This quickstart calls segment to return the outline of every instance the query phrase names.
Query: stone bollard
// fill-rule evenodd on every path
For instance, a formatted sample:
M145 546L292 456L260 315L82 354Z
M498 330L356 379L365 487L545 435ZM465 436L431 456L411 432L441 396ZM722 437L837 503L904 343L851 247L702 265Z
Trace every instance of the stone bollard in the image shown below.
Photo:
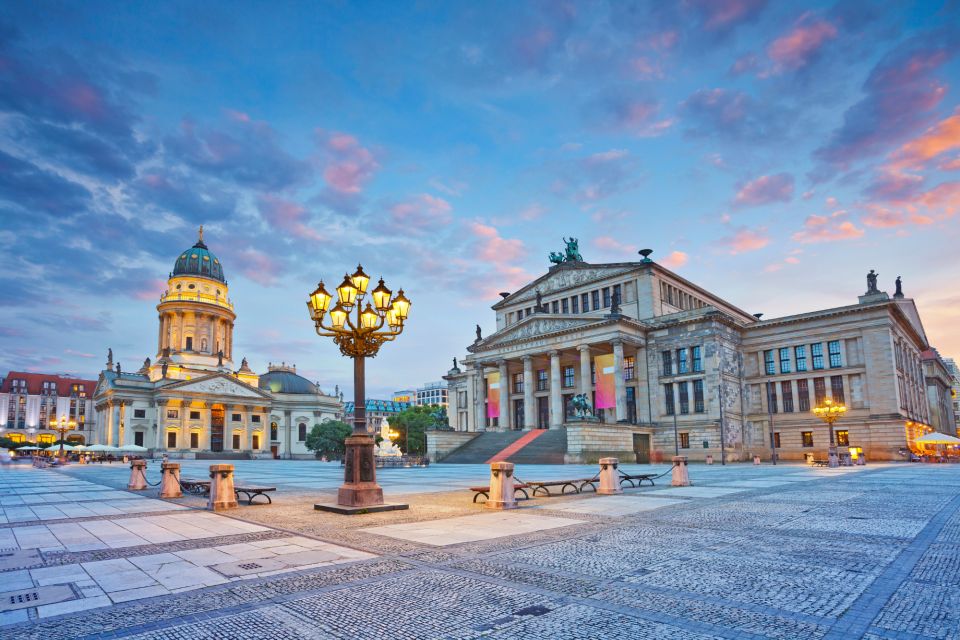
M708 454L707 456L706 454L706 463L707 465L711 465L714 463L714 459L712 454Z
M671 486L690 486L691 484L689 477L686 456L672 456L673 465Z
M485 508L502 510L518 508L514 493L514 464L507 462L493 462L490 466L491 472L489 498L485 504Z
M599 477L600 481L600 485L596 492L601 495L613 495L623 493L622 488L619 482L617 471L619 460L616 458L609 457L599 459L600 469Z
M162 474L159 498L178 498L182 497L181 487L179 482L180 474L180 463L162 463L161 468Z
M753 458L753 464L756 465L760 465L761 463L761 461L759 455L754 455Z
M146 476L146 461L142 460L133 460L130 465L130 478L127 487L128 490L135 491L147 489Z
M208 509L215 511L223 510L231 508L236 508L238 504L235 493L233 476L234 466L230 464L216 464L209 467L211 480L208 504Z

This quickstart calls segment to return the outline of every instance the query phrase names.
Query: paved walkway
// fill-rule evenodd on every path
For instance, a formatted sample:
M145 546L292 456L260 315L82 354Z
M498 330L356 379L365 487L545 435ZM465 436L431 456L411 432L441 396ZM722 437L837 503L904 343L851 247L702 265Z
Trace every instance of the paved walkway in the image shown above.
M532 500L513 513L488 512L471 503L468 491L422 494L425 488L457 489L480 481L483 467L453 465L382 473L381 482L409 498L412 510L349 518L311 511L311 495L337 487L339 467L306 462L243 461L236 466L245 480L279 485L286 493L276 505L243 507L220 516L197 509L199 498L167 501L119 490L129 471L119 465L48 470L19 467L0 468L0 639L94 637L165 638L880 638L960 638L960 465L881 465L833 470L787 465L692 466L693 488L646 487L610 497L585 495ZM525 467L518 472L531 480L585 474L593 468Z

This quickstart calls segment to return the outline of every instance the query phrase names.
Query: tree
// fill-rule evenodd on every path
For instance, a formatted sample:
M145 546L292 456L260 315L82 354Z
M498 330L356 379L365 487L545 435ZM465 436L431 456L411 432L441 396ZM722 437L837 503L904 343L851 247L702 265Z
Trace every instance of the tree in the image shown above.
M435 422L434 414L438 408L434 405L428 406L411 406L389 419L390 426L400 434L396 441L406 454L413 455L424 455L426 451L425 431L432 427Z
M17 442L9 438L5 437L0 437L0 448L15 449L20 446L26 446L27 443L23 442Z
M342 457L345 451L345 439L352 433L352 428L344 422L336 420L327 420L320 424L315 424L306 437L305 445L308 450L314 451L316 457L326 456L333 459L338 459Z

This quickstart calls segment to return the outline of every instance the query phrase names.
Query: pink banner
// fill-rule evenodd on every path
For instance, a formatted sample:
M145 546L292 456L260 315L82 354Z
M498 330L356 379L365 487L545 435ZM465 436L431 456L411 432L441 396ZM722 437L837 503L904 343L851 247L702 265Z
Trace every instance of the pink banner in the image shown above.
M614 354L594 356L594 362L596 373L595 400L595 409L601 409L612 408L616 406L615 391L614 364Z

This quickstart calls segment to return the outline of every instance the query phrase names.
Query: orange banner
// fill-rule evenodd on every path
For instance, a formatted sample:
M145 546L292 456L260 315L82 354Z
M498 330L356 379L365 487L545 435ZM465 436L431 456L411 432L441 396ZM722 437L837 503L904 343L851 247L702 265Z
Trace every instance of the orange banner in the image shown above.
M487 401L487 418L500 418L500 374L497 372L488 374L487 379L488 388Z
M594 362L596 373L595 402L595 409L601 409L612 408L616 406L615 391L614 364L614 354L594 356Z

